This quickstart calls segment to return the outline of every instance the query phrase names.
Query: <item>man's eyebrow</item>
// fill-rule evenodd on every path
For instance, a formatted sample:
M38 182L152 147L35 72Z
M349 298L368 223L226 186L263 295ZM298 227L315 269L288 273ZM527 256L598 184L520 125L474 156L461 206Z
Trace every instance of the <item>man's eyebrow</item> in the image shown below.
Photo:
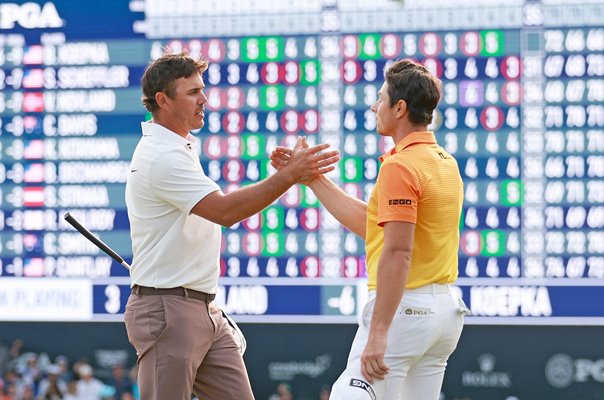
M206 87L205 85L201 85L199 86L195 86L190 88L188 92L194 92L202 90Z

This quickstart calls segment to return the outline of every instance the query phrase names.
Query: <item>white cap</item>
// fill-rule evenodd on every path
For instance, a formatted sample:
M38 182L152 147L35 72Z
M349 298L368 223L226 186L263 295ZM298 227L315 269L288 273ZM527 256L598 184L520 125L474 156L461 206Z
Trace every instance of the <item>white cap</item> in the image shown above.
M92 375L92 373L93 371L91 366L87 364L83 364L79 367L78 372L80 376L88 376Z
M52 364L47 367L47 373L50 374L58 375L61 373L61 369L58 365Z

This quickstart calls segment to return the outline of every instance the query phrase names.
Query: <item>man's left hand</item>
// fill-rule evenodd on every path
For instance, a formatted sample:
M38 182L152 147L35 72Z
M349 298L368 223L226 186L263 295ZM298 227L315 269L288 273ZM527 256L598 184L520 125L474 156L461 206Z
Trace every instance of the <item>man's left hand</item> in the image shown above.
M382 335L370 335L370 336L363 352L361 359L361 370L362 374L369 383L373 383L375 379L379 380L383 380L389 371L389 367L384 363L384 356L387 345L387 334Z

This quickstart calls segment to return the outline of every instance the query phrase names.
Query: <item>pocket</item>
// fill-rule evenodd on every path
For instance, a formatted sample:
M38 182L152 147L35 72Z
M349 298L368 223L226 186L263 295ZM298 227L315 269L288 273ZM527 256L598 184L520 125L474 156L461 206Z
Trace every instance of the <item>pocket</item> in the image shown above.
M471 310L467 307L465 303L461 297L459 297L458 300L457 308L456 309L457 313L461 314L464 316L471 316L472 314Z
M430 317L434 315L435 306L435 299L433 295L419 294L409 294L404 296L397 310L397 315L403 317L407 318L411 317L422 318Z
M124 317L124 321L129 342L136 348L135 339L133 334L135 325L134 326L132 308L132 303L136 301L136 296L131 294L128 299L127 303L125 307Z
M464 325L465 321L465 316L469 316L472 315L471 310L467 307L465 303L461 297L454 296L453 301L455 312L451 314L455 324L456 328L455 330L452 329L447 331L449 336L448 337L448 341L450 348L450 352L452 353L458 345L459 339L463 330Z
M164 334L168 326L167 322L165 306L163 296L145 296L131 295L126 308L125 317L124 316L130 342L137 347L136 343L141 344L143 348L145 342L158 340Z
M166 329L168 324L167 323L164 300L163 296L154 296L160 301L154 301L153 306L148 308L148 319L149 333L154 339L158 339L162 336Z
M236 323L227 315L225 311L221 309L222 316L226 319L227 322L234 340L238 348L241 355L243 356L247 347L247 343L244 335L241 331Z

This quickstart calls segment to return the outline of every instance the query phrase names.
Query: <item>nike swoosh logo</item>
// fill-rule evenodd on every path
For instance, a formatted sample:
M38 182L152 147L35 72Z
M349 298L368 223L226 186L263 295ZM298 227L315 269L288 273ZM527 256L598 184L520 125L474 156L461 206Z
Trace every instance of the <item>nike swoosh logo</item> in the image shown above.
M138 170L139 169L135 169L131 170L131 173L137 172Z

